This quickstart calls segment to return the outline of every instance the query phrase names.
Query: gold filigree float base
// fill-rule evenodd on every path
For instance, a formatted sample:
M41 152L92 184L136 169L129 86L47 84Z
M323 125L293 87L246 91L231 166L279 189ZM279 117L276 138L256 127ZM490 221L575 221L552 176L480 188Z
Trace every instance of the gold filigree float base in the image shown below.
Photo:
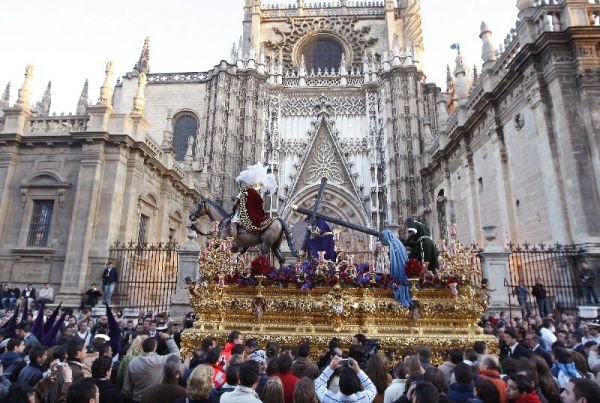
M498 347L495 337L484 335L477 323L487 306L468 284L461 287L458 296L453 297L448 289L413 290L413 299L418 301L418 313L401 306L394 299L392 290L365 288L317 287L310 290L259 286L253 287L244 287L203 283L192 290L191 303L197 315L193 328L185 330L182 337L182 351L188 357L206 336L210 336L224 342L230 331L237 330L243 333L244 338L255 337L261 346L272 340L284 346L294 346L303 341L310 342L314 358L324 353L331 338L336 337L342 341L344 348L348 347L354 334L363 333L369 338L378 339L382 350L393 356L400 356L421 345L428 346L433 350L436 362L442 361L446 351L453 347L471 348L476 341L485 341L492 352Z

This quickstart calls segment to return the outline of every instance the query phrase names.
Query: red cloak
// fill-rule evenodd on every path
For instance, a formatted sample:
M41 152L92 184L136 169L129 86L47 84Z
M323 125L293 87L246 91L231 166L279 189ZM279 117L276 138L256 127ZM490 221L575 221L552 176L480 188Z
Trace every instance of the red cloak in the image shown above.
M248 187L247 192L246 208L247 210L248 216L253 224L258 227L268 218L264 211L263 206L264 203L262 198L258 192L254 188Z

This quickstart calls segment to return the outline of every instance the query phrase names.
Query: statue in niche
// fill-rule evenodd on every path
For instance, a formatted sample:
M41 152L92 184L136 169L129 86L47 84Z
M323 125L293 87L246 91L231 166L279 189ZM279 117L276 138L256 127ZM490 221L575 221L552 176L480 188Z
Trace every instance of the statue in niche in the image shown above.
M438 194L436 201L436 205L437 217L438 221L439 235L440 239L446 239L447 228L446 211L446 207L447 199L445 196L443 188Z

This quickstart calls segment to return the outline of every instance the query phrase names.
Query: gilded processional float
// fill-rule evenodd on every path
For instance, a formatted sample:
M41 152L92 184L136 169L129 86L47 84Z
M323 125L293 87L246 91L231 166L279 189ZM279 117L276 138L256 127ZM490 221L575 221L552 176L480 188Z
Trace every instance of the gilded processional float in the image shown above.
M252 259L245 252L246 247L240 245L240 238L232 238L228 223L237 213L227 216L212 200L202 198L190 216L193 220L205 215L214 222L212 234L200 252L198 278L189 282L191 304L196 314L194 326L183 333L182 348L188 356L207 335L223 341L232 330L240 330L245 338L255 337L262 346L272 341L291 348L301 342L310 342L314 357L326 351L329 340L336 336L347 349L354 334L360 333L377 340L380 350L392 357L401 357L407 350L429 345L438 361L452 347L472 348L475 341L485 341L493 351L498 343L493 337L485 335L478 324L489 303L486 287L481 285L481 273L478 268L476 250L460 244L453 235L448 245L441 243L431 258L427 258L428 248L423 239L432 244L425 225L417 222L407 224L415 240L408 256L398 237L390 231L381 232L341 221L318 213L318 206L326 185L324 178L312 210L295 207L298 212L307 216L307 234L295 263L272 265L267 257L270 245L259 245L262 254ZM328 222L377 236L372 257L368 262L355 263L352 252L335 247L340 233L329 231ZM295 246L287 230L289 249L295 252ZM430 245L429 255L434 248Z

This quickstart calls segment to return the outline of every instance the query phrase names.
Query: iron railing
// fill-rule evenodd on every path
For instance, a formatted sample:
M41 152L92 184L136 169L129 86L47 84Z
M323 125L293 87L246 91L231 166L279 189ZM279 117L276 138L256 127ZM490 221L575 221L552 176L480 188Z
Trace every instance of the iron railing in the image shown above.
M539 307L535 306L535 299L531 294L532 288L539 278L546 291L551 310L574 313L579 305L587 305L578 275L580 265L585 255L585 250L576 245L563 245L559 244L549 245L544 244L534 245L526 243L522 245L509 243L508 248L511 253L509 258L510 276L510 282L505 283L510 301L518 302L513 294L520 281L522 281L529 292L529 302L535 313L539 312Z
M113 296L113 305L122 308L136 308L146 313L150 311L154 313L168 312L172 294L174 293L176 286L178 271L177 245L173 243L162 243L154 244L129 242L125 243L116 242L110 249L110 259L119 271L119 280Z

